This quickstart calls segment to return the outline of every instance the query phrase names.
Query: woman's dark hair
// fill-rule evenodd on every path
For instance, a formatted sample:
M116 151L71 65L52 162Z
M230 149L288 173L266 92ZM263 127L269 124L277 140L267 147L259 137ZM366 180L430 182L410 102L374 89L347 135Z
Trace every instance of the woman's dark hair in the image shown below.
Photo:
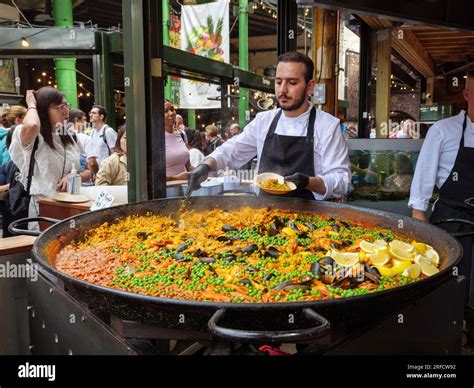
M191 137L189 141L189 145L190 149L195 148L203 152L205 147L206 141L205 133L197 130L195 130L192 139Z
M37 103L37 110L40 121L40 125L41 127L40 132L43 137L45 142L49 145L50 148L55 149L52 132L53 133L54 128L49 119L48 110L53 104L57 106L62 104L64 97L63 93L52 87L44 87L34 92ZM69 144L74 145L75 143L73 138L64 130L60 135L60 139L65 147Z
M126 132L126 126L125 124L118 129L118 133L117 140L115 146L115 152L123 153L125 152L121 147L121 140L124 135Z

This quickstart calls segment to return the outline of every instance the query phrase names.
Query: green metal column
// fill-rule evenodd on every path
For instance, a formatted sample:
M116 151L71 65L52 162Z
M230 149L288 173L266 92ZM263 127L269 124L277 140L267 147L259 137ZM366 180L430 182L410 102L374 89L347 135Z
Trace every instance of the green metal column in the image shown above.
M67 59L55 59L56 77L58 88L60 90L64 93L67 100L74 108L78 108L77 84L76 71L76 59L71 58ZM54 23L55 27L62 27L69 28L73 27L73 7L72 0L52 0ZM72 34L70 38L74 38Z
M148 200L147 154L146 150L147 142L146 96L144 86L146 82L145 71L145 50L143 24L143 0L123 0L122 7L124 26L124 46L125 82L127 134L127 147L128 169L130 179L128 183L128 192L129 202L136 202Z
M163 29L163 44L168 46L170 45L169 26L169 0L162 0L162 7ZM172 87L171 82L171 78L169 75L166 79L165 90L165 98L171 101Z
M244 70L248 70L249 65L248 64L248 0L239 0L239 67ZM240 88L239 93L240 98L239 101L239 123L242 129L247 123L247 119L246 116L249 109L249 94L248 89Z
M196 126L196 110L194 109L189 109L188 112L188 127L192 129L195 129L199 130Z
M96 39L96 46L100 48L100 54L96 54L92 58L94 78L94 102L105 107L108 114L106 123L116 129L116 118L115 111L114 90L113 67L110 55L111 51L110 46L110 39L114 35L102 31Z

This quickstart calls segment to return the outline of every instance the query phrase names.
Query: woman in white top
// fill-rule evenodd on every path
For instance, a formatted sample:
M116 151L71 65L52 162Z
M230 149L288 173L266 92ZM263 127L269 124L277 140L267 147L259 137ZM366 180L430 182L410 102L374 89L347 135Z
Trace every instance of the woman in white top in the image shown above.
M189 152L191 165L194 167L198 166L205 158L203 151L206 143L206 138L205 133L195 130L193 134L193 138L190 142L190 147Z
M28 109L22 125L17 127L14 133L12 143L9 150L12 160L20 170L22 182L26 188L26 183L31 156L36 139L38 139L38 147L34 157L35 161L31 190L32 199L30 203L29 217L37 217L39 213L37 202L39 196L53 196L57 192L64 192L67 188L67 175L71 172L73 165L80 170L80 152L79 148L67 129L69 107L62 93L51 87L44 87L35 92L28 90L26 98ZM88 172L80 172L84 182L88 179ZM30 225L30 229L38 227L36 225Z

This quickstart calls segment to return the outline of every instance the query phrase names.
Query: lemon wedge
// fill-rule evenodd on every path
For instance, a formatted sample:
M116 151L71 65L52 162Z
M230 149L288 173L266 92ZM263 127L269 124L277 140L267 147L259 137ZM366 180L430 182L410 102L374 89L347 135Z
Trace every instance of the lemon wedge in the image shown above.
M401 273L411 266L413 264L409 261L406 261L400 264L396 265L394 265L391 269L395 276L396 275Z
M424 256L419 254L415 256L414 263L415 263L421 266L421 263L431 264L429 259L428 259Z
M359 253L355 252L356 253L348 252L342 252L334 251L334 249L331 253L331 256L338 265L345 267L350 267L358 263L359 261Z
M438 252L433 249L430 249L426 250L425 254L424 254L426 258L430 260L431 263L437 267L440 263L440 258Z
M386 266L374 266L379 272L382 275L380 276L391 277L395 276L395 274L392 270L392 269Z
M384 248L388 246L387 242L384 240L379 239L379 240L374 241L374 245L378 248L376 249Z
M389 254L382 252L376 252L378 253L371 254L367 254L367 257L374 266L383 266L387 264L390 260L390 258Z
M413 243L412 241L412 246L414 247L416 252L424 255L427 250L432 250L433 248L429 245L419 242L414 241Z
M403 242L399 240L393 240L393 241L389 243L390 248L392 248L407 252L408 253L412 253L414 250L414 246L410 244Z
M365 240L362 240L359 245L359 246L363 252L370 254L374 254L376 251L376 245Z
M421 261L420 264L421 271L424 275L429 276L431 276L439 272L439 269L434 266L434 265L430 263L425 261Z
M390 248L389 252L395 259L403 261L413 261L414 257L414 254L405 250L401 249L395 246Z
M419 277L421 273L421 266L415 263L410 266L402 272L402 276L407 277L411 279L415 279Z

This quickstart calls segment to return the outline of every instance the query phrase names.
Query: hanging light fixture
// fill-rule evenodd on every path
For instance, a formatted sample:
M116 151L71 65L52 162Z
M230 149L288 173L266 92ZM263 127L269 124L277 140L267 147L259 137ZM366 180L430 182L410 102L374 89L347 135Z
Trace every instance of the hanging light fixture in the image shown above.
M30 47L30 43L28 42L26 38L22 37L21 40L21 46L25 48Z

